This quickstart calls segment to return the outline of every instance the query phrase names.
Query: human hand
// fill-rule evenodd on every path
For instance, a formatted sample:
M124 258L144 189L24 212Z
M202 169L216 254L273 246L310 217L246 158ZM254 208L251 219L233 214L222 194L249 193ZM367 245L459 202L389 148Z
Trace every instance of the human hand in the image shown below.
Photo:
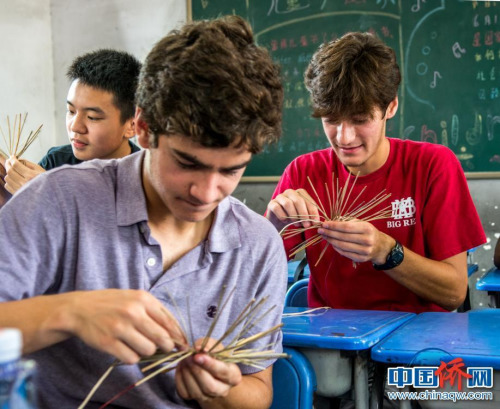
M369 222L354 219L349 221L326 221L322 223L322 227L318 229L318 233L339 253L357 263L368 261L377 264L384 264L389 253L395 244L395 239L380 231Z
M190 400L195 400L202 402L221 397L226 397L231 389L240 383L242 379L241 371L237 365L233 363L225 363L220 361L201 351L199 353L187 358L180 362L176 369L175 380L178 393L183 399ZM204 349L206 353L217 341L213 339L209 339ZM195 342L195 348L201 348L204 339L200 339ZM215 350L222 350L222 345L218 345Z
M12 194L15 194L22 186L35 177L46 170L39 165L29 161L12 156L6 161L5 166L7 174L4 179L5 181L5 189Z
M168 352L175 348L184 349L187 345L187 341L179 324L170 312L150 293L140 290L131 290L109 289L108 290L84 291L68 293L70 301L64 308L63 315L70 333L78 337L87 344L95 348L110 354L127 364L137 363L141 357L153 355L159 349Z
M315 202L305 189L300 189L296 190L288 189L270 201L267 207L267 211L268 219L272 214L281 221L287 223L291 223L298 220L298 215L302 220L303 218L302 225L305 229L312 225L312 221L319 221L319 214L318 207Z
M4 157L0 154L0 208L10 199L11 195L5 188L4 185L5 185L4 178L5 177L7 173L5 167L6 158Z

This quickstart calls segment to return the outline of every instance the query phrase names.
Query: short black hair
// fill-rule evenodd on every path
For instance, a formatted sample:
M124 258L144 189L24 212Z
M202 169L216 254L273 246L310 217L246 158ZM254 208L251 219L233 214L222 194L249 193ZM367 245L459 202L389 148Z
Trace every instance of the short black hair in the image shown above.
M121 113L121 122L123 123L134 116L135 110L135 96L141 64L134 56L126 52L109 49L100 49L85 54L76 58L72 63L67 72L67 77L72 81L77 80L86 85L112 93L114 97L114 103Z

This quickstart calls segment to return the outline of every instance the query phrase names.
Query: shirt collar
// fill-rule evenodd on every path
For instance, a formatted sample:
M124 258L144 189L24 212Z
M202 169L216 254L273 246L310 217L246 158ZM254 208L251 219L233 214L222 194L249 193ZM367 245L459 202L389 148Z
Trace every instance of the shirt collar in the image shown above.
M208 240L208 251L218 253L226 252L235 248L241 247L241 239L240 224L234 212L235 199L229 196L220 202L216 210L215 218L209 233Z
M142 183L142 165L146 151L141 151L127 156L119 160L117 175L116 209L117 219L118 226L127 226L148 220L147 208L145 195Z

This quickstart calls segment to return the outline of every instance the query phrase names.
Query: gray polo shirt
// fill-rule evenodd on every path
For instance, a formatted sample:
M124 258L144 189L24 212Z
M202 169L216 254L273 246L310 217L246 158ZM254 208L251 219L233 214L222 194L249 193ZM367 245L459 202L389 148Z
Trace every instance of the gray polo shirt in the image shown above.
M215 330L213 337L218 338L252 298L269 297L266 307L276 305L275 310L259 323L254 332L265 330L280 322L287 277L287 266L281 238L269 222L234 198L228 197L218 205L215 219L207 239L163 273L161 247L151 235L147 222L146 201L142 187L141 170L144 152L139 152L119 160L86 162L76 166L65 166L41 175L21 189L0 211L0 301L16 300L40 295L82 290L114 288L147 290L159 299L174 315L178 316L169 296L174 297L185 322L189 311L194 340L203 337L210 326L222 287L237 288ZM110 356L88 347L74 337L31 355L38 363L38 386L41 397L40 408L76 408L114 359ZM124 395L116 404L124 408L166 408L197 407L196 403L182 401L175 391L172 372L157 377ZM97 408L120 391L142 377L137 365L117 367L97 392L88 408ZM276 351L281 352L281 332L265 338L252 347L262 347L270 342ZM244 374L255 372L256 368L239 366Z

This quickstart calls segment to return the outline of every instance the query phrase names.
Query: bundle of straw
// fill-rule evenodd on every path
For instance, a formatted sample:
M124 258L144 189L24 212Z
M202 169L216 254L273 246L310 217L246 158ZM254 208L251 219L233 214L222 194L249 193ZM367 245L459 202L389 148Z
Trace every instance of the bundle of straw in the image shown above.
M6 151L0 149L0 154L6 158L14 156L15 157L20 158L34 141L35 141L39 134L43 125L40 125L36 131L30 131L29 135L25 138L22 137L23 130L25 125L28 114L26 112L24 115L20 114L15 115L12 127L11 126L9 115L7 117L8 136L7 138L0 126L0 132L2 135L3 140L6 147Z
M328 199L328 213L309 177L307 178L313 192L318 202L316 202L298 190L299 195L305 200L317 208L319 213L319 220L316 220L313 215L298 215L288 217L294 221L286 225L280 232L281 236L285 239L298 235L302 235L307 230L319 228L326 221L345 221L354 220L371 221L390 218L392 214L391 206L389 205L373 213L369 213L384 201L390 197L390 193L384 194L385 189L365 203L364 201L357 203L366 188L366 185L360 192L355 199L350 202L350 197L359 175L359 172L349 188L349 177L344 186L339 186L339 181L332 172L331 189L325 181L325 187ZM308 247L317 244L322 241L322 235L315 234L298 245L293 248L290 257L294 256ZM327 242L314 266L316 266L322 259L328 247ZM306 228L295 226L305 221L311 222L311 226ZM290 229L293 225L294 229Z
M141 359L139 363L153 363L141 368L141 372L148 375L125 388L99 408L103 409L132 389L139 386L160 374L173 370L181 361L198 353L205 353L223 362L248 365L261 369L260 362L272 359L287 358L287 354L277 353L270 349L260 350L246 348L249 344L279 330L283 324L277 325L267 330L249 336L243 337L255 328L256 324L276 307L273 306L262 313L262 308L269 297L264 297L258 301L252 299L225 332L209 349L205 351L207 344L222 313L235 291L234 287L225 300L224 297L226 288L224 287L221 292L218 303L219 307L216 315L199 348L195 348L192 332L190 345L185 349L172 351L168 353L158 352L153 356ZM78 409L83 409L100 386L116 366L123 364L116 360L106 371L94 386ZM180 322L184 335L186 335L185 322ZM177 311L178 316L182 317L174 300L170 296ZM221 345L229 339L226 346ZM236 332L237 327L241 328Z

